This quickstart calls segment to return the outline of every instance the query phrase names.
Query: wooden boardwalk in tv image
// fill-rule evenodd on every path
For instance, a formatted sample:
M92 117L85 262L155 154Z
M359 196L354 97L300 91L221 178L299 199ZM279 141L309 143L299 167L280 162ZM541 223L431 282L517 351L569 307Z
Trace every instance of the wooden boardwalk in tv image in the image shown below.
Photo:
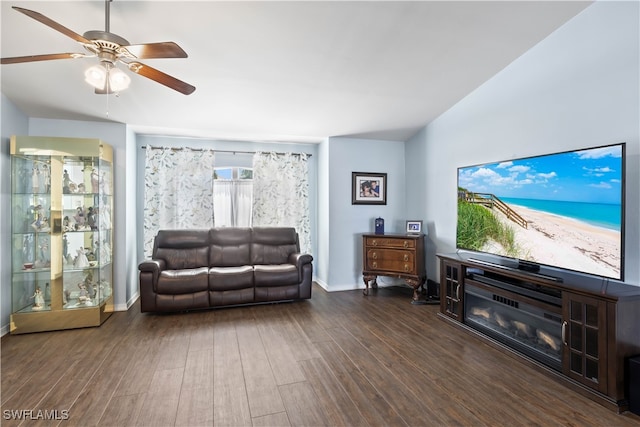
M506 218L514 222L525 229L529 228L526 220L507 204L493 194L489 193L477 193L460 190L458 198L467 202L484 206L490 209L495 208L506 216Z

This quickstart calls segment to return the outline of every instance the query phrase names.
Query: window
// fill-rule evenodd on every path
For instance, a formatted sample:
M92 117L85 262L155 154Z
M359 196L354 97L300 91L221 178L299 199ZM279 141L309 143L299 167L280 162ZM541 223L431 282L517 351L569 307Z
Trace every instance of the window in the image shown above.
M237 167L215 167L214 170L214 180L252 180L253 176L253 170L249 168Z
M214 209L214 225L217 227L251 227L252 198L253 188L253 171L251 168L239 167L216 167L214 170L213 199Z

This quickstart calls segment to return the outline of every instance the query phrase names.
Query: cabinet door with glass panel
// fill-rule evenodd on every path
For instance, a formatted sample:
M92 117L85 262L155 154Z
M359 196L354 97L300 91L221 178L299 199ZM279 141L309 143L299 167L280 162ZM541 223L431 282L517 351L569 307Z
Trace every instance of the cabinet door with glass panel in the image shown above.
M607 304L605 300L588 296L574 294L570 292L563 292L563 318L562 333L564 342L563 367L564 373L574 379L600 392L607 393L607 357Z
M12 298L11 333L22 333L100 325L112 313L112 254L113 238L112 215L113 205L112 182L112 148L96 139L29 137L15 137L11 137L12 178Z

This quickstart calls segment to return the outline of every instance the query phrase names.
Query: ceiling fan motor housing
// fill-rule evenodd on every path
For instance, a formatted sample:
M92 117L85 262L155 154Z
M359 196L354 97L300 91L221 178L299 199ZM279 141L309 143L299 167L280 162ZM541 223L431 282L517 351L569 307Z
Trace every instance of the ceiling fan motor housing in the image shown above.
M101 61L113 63L117 60L119 55L126 55L126 49L121 48L129 45L129 42L124 38L112 33L103 31L96 30L96 31L86 31L83 36L92 42L90 45L84 45L88 50L97 55Z

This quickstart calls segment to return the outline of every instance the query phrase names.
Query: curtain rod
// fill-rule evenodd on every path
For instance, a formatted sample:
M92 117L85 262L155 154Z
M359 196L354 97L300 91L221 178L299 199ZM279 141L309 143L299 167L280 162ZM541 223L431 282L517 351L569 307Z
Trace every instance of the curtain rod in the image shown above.
M272 151L251 151L231 150L227 150L205 149L210 150L216 152L226 153L241 154L254 154L258 152L264 152L269 153ZM289 152L291 153L281 152L275 152L275 154L282 155L286 154L299 155L305 154L311 158L312 154L304 153L297 153ZM185 149L184 147L168 147L172 150L177 151ZM195 151L204 151L204 148L189 148L190 150ZM161 149L166 147L156 147L150 146L151 149ZM140 149L146 149L148 146L141 146Z

